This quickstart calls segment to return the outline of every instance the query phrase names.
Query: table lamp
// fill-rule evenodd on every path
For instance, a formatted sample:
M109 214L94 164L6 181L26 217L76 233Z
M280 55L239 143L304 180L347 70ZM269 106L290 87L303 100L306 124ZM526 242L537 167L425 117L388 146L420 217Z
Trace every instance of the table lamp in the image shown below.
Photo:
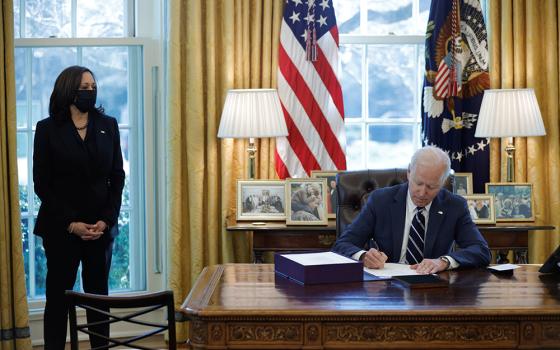
M249 138L249 143L247 151L249 156L248 169L248 179L255 179L255 154L257 150L253 139L259 137L272 137L287 136L288 133L279 98L276 89L233 89L228 91L221 117L218 133L218 138Z
M515 149L513 137L541 136L546 134L541 114L535 94L534 89L495 89L485 90L481 105L479 116L475 133L475 137L509 137L508 144L505 149L507 156L507 182L514 182L514 157Z

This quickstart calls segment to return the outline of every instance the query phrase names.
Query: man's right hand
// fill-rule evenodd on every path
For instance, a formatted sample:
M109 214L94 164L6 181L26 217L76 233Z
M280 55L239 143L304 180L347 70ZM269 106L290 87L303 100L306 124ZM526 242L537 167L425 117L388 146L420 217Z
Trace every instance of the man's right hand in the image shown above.
M371 249L362 255L362 259L361 259L363 262L365 267L373 269L380 269L384 268L384 264L387 260L388 258L385 253L382 252L372 248Z

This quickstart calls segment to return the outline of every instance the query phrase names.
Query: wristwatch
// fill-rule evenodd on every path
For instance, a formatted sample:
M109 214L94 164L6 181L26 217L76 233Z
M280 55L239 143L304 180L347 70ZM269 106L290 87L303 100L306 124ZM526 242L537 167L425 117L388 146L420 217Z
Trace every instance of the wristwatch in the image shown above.
M449 269L451 265L451 263L449 259L445 256L441 256L440 258L439 256L439 259L446 263L446 267L445 270Z

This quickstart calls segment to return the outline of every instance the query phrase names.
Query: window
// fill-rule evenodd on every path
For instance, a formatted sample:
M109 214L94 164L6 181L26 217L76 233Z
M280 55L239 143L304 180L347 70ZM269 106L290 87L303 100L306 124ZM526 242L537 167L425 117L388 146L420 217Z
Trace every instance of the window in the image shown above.
M396 0L392 1L378 0L334 0L340 37L339 71L344 99L346 134L347 141L346 150L348 169L406 167L413 152L421 146L420 136L421 122L420 101L424 70L424 48L426 27L430 6L430 0Z
M88 67L95 73L99 89L98 104L104 105L106 114L116 117L119 123L126 179L119 222L120 234L115 241L110 278L111 291L130 291L147 289L144 200L143 195L145 187L144 147L145 141L143 132L145 100L143 83L145 70L144 41L134 38L134 2L130 0L97 1L77 0L14 0L16 94L17 114L17 148L21 218L27 290L31 301L43 299L45 291L46 263L41 238L33 235L33 228L40 202L33 189L32 176L32 165L33 141L36 122L48 115L49 98L56 78L65 67L76 64ZM80 288L80 279L74 288Z

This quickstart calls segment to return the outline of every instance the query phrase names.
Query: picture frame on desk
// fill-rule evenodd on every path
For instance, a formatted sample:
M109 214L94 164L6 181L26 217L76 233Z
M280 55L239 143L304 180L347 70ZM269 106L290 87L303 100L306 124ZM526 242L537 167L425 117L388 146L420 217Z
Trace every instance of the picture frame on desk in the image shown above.
M535 220L534 211L533 183L513 183L505 182L503 183L485 183L486 193L494 195L494 203L497 222L532 222Z
M336 176L340 171L331 171L315 170L311 170L311 178L325 178L327 181L327 191L325 197L325 201L327 205L327 218L336 218L337 193L336 190Z
M496 221L494 203L495 205L494 197L493 195L485 194L475 194L469 195L462 196L466 199L470 214L472 219L475 224L494 224Z
M462 173L458 172L453 175L454 179L453 186L453 193L464 196L473 194L473 177L472 173Z
M271 221L282 221L286 220L286 197L285 182L281 180L237 180L237 215L236 217L238 221L248 220Z
M325 197L327 189L327 178L308 178L304 179L296 178L285 179L286 183L286 225L328 225L327 208L325 202Z

